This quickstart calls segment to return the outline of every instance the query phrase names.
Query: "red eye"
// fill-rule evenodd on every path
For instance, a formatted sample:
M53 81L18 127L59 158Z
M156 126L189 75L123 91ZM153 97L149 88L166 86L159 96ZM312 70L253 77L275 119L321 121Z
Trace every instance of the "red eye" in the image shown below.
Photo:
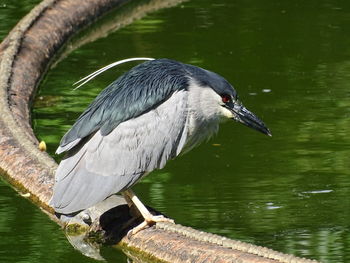
M221 96L222 98L223 103L227 103L230 102L231 98L229 95L225 94Z

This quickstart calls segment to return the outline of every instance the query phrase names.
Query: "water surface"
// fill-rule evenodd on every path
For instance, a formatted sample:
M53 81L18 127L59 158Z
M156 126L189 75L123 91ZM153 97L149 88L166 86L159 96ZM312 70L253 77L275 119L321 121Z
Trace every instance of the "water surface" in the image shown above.
M157 11L126 27L79 48L59 63L49 72L40 88L33 112L34 129L38 137L48 142L49 152L53 154L61 137L83 110L100 91L134 63L111 70L78 90L72 91L72 83L95 70L116 60L135 56L165 57L196 65L217 72L234 85L243 103L265 121L274 135L271 139L237 123L227 122L222 125L218 135L191 152L172 161L162 171L155 171L133 188L144 202L167 214L181 224L285 252L326 262L350 262L350 240L349 225L350 219L349 198L350 174L349 170L350 152L349 122L350 107L349 87L350 79L350 4L345 1L257 1L223 1L193 0L169 9ZM1 184L0 207L0 231L10 238L0 241L1 255L9 262L46 262L50 250L50 259L72 258L76 261L90 262L71 248L60 229L30 203L22 199L6 185ZM0 15L8 15L8 26L1 25L0 33L8 30L22 13L1 11ZM126 262L123 254L110 259L114 253L107 249L104 253L110 262ZM26 257L15 257L13 247ZM27 7L35 3L27 1Z

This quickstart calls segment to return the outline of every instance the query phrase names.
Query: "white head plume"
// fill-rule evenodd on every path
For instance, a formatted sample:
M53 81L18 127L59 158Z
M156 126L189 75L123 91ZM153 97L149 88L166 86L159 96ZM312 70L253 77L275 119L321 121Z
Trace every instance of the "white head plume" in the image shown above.
M97 76L105 71L106 71L111 68L121 64L133 61L143 61L143 60L147 61L154 60L154 58L136 57L134 58L130 58L117 61L110 64L102 68L101 68L85 77L74 83L73 85L75 85L79 84L78 86L73 89L74 91Z

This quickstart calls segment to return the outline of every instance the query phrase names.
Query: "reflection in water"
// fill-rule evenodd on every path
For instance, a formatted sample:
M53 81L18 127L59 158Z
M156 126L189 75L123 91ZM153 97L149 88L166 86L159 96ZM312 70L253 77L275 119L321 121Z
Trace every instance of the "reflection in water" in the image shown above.
M88 28L73 38L68 45L65 46L65 49L60 56L61 57L54 62L57 64L71 52L83 45L96 40L100 38L105 37L121 28L133 23L138 25L137 30L142 33L153 32L159 28L160 24L165 22L162 20L157 19L149 20L139 20L143 17L150 13L163 8L169 8L177 5L182 2L189 1L187 0L141 0L124 5L123 5L113 12L104 16L91 27Z
M48 143L49 151L53 153L60 138L82 111L103 88L123 72L129 69L129 65L117 68L97 78L82 89L73 92L71 85L81 77L113 61L129 57L143 56L150 57L168 57L213 70L223 76L234 85L246 106L259 115L273 132L273 138L267 138L244 127L230 122L223 124L218 135L202 146L168 164L164 170L153 173L136 186L135 190L146 203L160 210L181 224L270 247L284 252L317 259L323 262L350 262L350 245L349 225L350 219L349 200L350 178L349 174L350 154L349 120L350 104L350 36L346 33L350 25L349 14L350 2L327 0L320 2L284 1L214 1L192 0L173 8L156 12L106 37L84 45L59 63L48 75L41 87L39 96L48 97L50 103L37 103L33 112L36 135ZM22 240L17 246L27 246L31 253L36 253L36 262L42 261L48 248L41 238L31 234L44 229L46 239L55 239L50 249L59 251L54 255L66 258L80 258L69 246L60 230L52 230L53 224L22 199L14 197L14 192L1 197L0 221L0 233L12 234L9 229L21 227ZM29 214L34 213L39 223L22 221L17 209L24 209ZM104 247L103 256L110 262L115 261L114 254ZM6 258L16 262L22 260L8 251Z

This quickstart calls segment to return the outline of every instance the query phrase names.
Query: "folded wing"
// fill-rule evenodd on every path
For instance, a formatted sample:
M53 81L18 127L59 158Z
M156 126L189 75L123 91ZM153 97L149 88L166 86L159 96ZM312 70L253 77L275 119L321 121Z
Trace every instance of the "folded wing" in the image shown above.
M56 183L54 189L54 194L51 200L51 204L57 212L67 214L79 211L92 206L113 194L127 189L137 182L144 174L164 167L167 161L178 155L184 147L187 137L187 91L183 89L175 92L166 100L156 107L135 118L130 119L121 123L108 134L104 136L99 129L92 134L76 142L73 147L61 162L56 172Z

